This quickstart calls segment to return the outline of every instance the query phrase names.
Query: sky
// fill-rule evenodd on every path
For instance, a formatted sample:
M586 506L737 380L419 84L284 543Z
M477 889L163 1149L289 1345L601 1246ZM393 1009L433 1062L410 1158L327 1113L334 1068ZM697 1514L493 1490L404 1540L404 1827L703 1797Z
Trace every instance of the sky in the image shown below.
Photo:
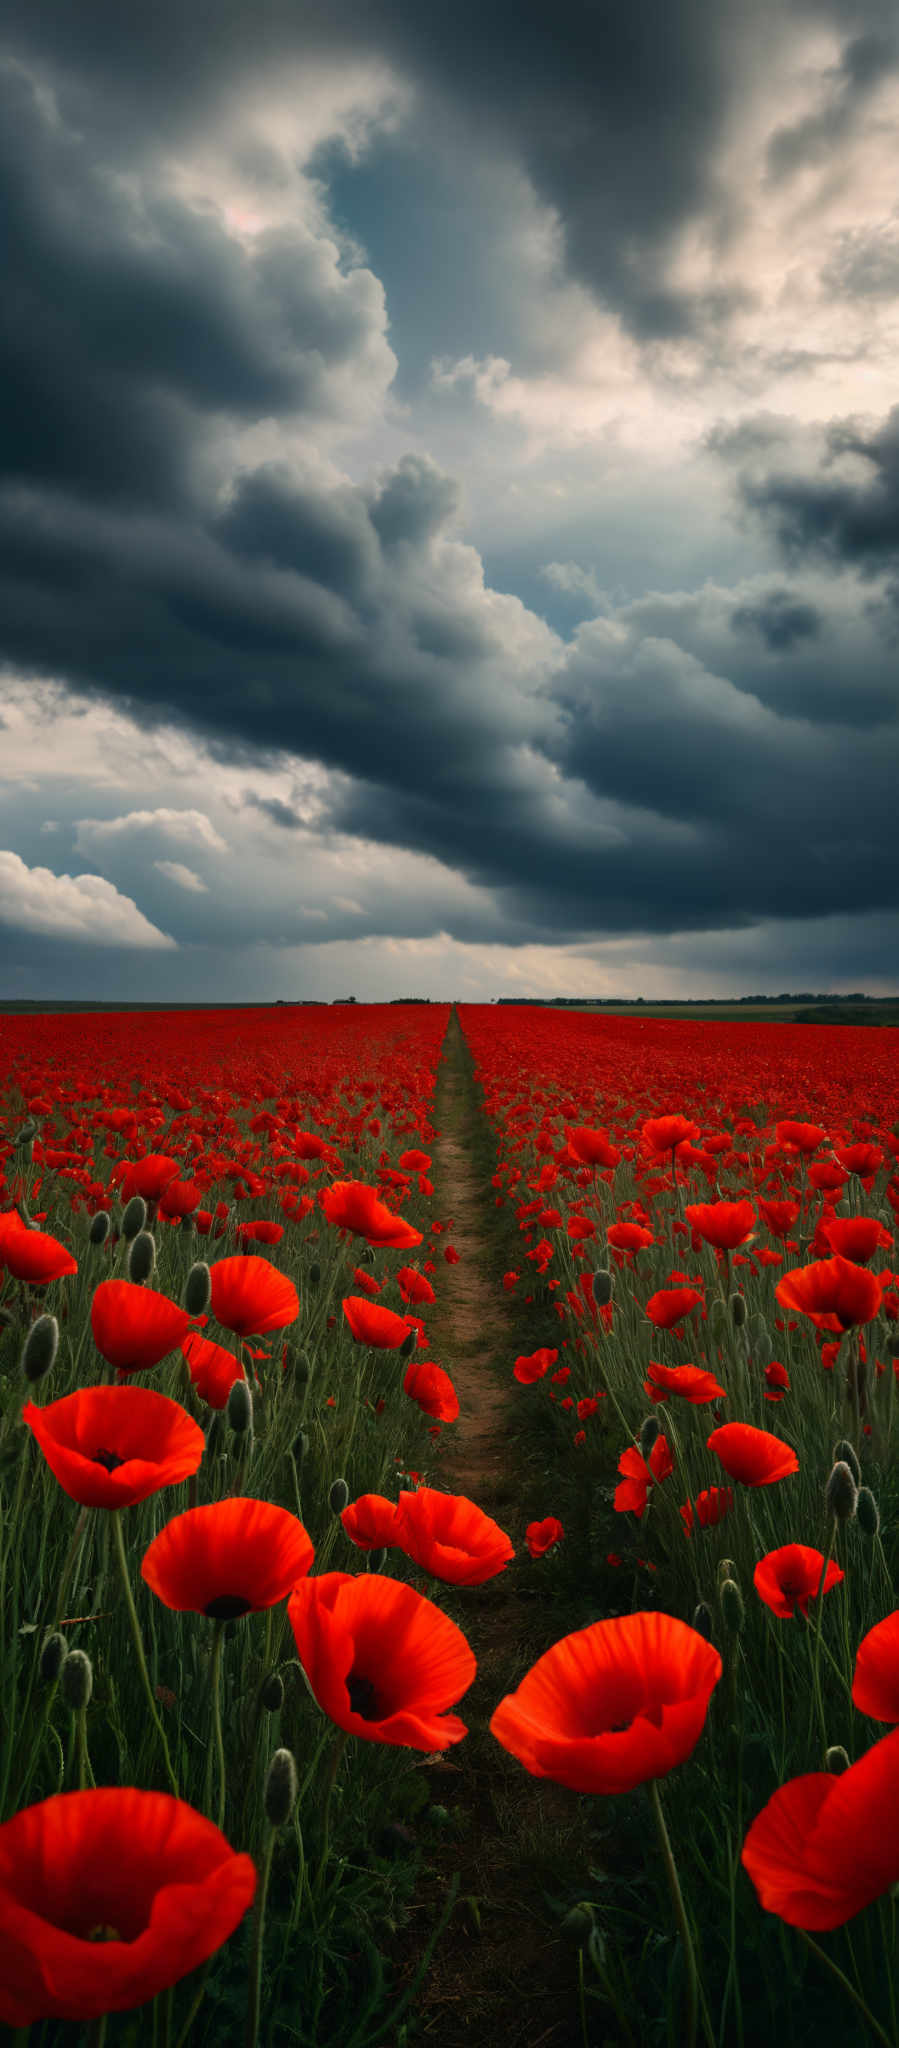
M899 21L893 0L480 0L191 0L133 10L117 0L0 0L0 210L6 245L0 312L0 996L230 1003L311 997L680 996L899 988Z

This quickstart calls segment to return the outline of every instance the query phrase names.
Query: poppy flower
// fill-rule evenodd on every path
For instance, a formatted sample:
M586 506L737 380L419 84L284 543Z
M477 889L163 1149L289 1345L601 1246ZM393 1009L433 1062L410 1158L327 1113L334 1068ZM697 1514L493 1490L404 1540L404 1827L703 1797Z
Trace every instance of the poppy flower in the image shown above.
M459 1717L448 1712L470 1686L476 1674L476 1660L462 1632L441 1609L406 1584L376 1573L354 1575L332 1572L306 1579L296 1586L288 1602L288 1615L302 1669L317 1703L337 1726L361 1738L434 1753L462 1739L468 1730Z
M321 1206L328 1221L363 1237L371 1244L381 1247L404 1249L423 1242L423 1234L388 1208L371 1186L357 1181L335 1181L321 1196Z
M688 1286L656 1291L646 1303L645 1313L656 1328L672 1329L694 1308L704 1300L701 1292Z
M0 1829L0 1948L3 1954L0 2018L9 2028L25 2027L49 2017L77 2022L142 2005L202 1964L235 1930L253 1898L258 1878L251 1857L233 1852L220 1830L186 1803L167 1794L128 1787L103 1787L54 1795L13 1815Z
M642 1612L598 1622L562 1639L537 1661L515 1692L503 1698L488 1724L496 1739L535 1776L548 1778L582 1792L613 1794L628 1791L647 1780L663 1776L689 1757L702 1733L711 1694L722 1673L722 1659L711 1643L686 1623L658 1611Z
M793 1120L783 1120L776 1123L775 1134L778 1145L789 1151L809 1155L827 1140L827 1132L823 1127L810 1123Z
M693 1230L705 1241L717 1249L731 1250L744 1243L751 1235L757 1219L752 1203L746 1200L736 1202L722 1201L700 1204L686 1204L684 1213Z
M397 1511L396 1504L377 1494L364 1494L341 1511L340 1519L345 1532L357 1548L368 1551L391 1546L394 1541L394 1527Z
M381 1349L396 1350L407 1340L411 1326L402 1316L364 1296L349 1296L342 1301L344 1314L356 1341Z
M403 1170L410 1172L426 1173L430 1167L432 1162L431 1156L419 1149L412 1149L404 1151L400 1156L399 1165Z
M733 1494L731 1488L713 1487L701 1490L695 1497L695 1501L685 1503L679 1510L688 1537L692 1534L694 1523L694 1505L696 1518L702 1528L718 1525L733 1506Z
M857 1264L866 1266L878 1248L889 1248L893 1242L892 1235L877 1218L862 1216L824 1218L820 1225L821 1234L826 1240L831 1252Z
M181 1166L180 1160L164 1155L151 1154L134 1163L123 1162L126 1169L120 1188L121 1199L126 1203L135 1195L140 1195L147 1201L159 1201L170 1183L179 1177Z
M407 1556L435 1577L456 1585L479 1585L498 1575L514 1557L516 1551L507 1534L469 1498L420 1486L416 1491L400 1493L392 1540Z
M458 1397L450 1375L433 1362L413 1360L408 1364L403 1383L404 1392L413 1399L425 1414L440 1422L456 1421L460 1411Z
M681 1143L694 1141L701 1136L700 1126L680 1114L670 1114L645 1121L642 1126L641 1135L651 1150L661 1153L672 1151Z
M292 1281L266 1259L258 1255L241 1254L217 1261L211 1268L210 1312L220 1324L240 1336L265 1333L282 1328L295 1321L299 1314L299 1303L296 1289Z
M413 1267L400 1267L395 1276L403 1299L409 1306L435 1302L436 1298L435 1292L430 1282Z
M255 1242L264 1243L272 1247L279 1244L284 1235L284 1226L270 1219L247 1220L238 1224L236 1234L241 1242Z
M631 1254L656 1242L653 1231L636 1223L620 1222L608 1227L606 1233L607 1242L612 1248L620 1253Z
M188 1366L191 1380L201 1399L212 1409L222 1410L226 1407L231 1388L235 1381L246 1377L243 1366L230 1350L212 1340L206 1339L198 1331L190 1330L181 1342L181 1352Z
M563 1525L558 1518L550 1516L540 1522L533 1522L528 1525L525 1534L526 1545L531 1558L536 1560L546 1554L549 1549L561 1541L564 1536Z
M513 1375L520 1384L531 1384L544 1376L551 1366L555 1364L558 1358L558 1349L543 1347L532 1354L519 1356L516 1360L513 1369Z
M707 1447L715 1452L728 1475L749 1486L761 1486L771 1484L799 1469L798 1456L791 1446L777 1436L743 1423L729 1423L715 1430L707 1440Z
M795 1543L783 1546L770 1552L757 1563L752 1579L760 1598L779 1618L793 1618L797 1605L807 1617L809 1598L817 1598L824 1566L824 1555L816 1549ZM844 1578L844 1573L831 1558L828 1563L823 1589L825 1593Z
M172 1221L179 1220L195 1211L200 1201L201 1189L196 1181L176 1178L167 1183L159 1202L159 1216Z
M605 1169L614 1168L620 1161L620 1150L611 1144L607 1132L587 1127L578 1127L566 1130L566 1138L569 1149L580 1162L592 1166L600 1166Z
M862 1712L881 1722L899 1723L899 1610L895 1610L869 1630L858 1646L852 1692L853 1703Z
M788 1373L781 1362L772 1359L764 1368L764 1375L766 1383L765 1398L770 1401L778 1401L782 1399L785 1393L791 1390L791 1385Z
M820 1771L799 1776L776 1791L750 1827L740 1857L755 1887L762 1907L792 1925L809 1930L828 1930L844 1924L899 1880L899 1731L895 1729L840 1775Z
M33 1285L46 1285L53 1281L78 1272L77 1262L67 1247L54 1237L39 1230L33 1230L24 1225L17 1211L13 1210L0 1216L0 1266L5 1266L14 1279Z
M355 1267L353 1273L353 1279L363 1292L371 1298L377 1297L381 1290L381 1283L376 1280L373 1274L367 1272L365 1268Z
M151 1369L179 1345L189 1329L190 1319L185 1310L156 1290L124 1280L113 1279L100 1282L94 1291L91 1304L91 1326L95 1344L107 1363L124 1373Z
M798 1201L782 1200L767 1200L760 1197L758 1203L760 1215L770 1233L780 1239L787 1238L798 1220L801 1206Z
M709 1372L690 1364L671 1368L656 1361L650 1361L644 1390L653 1402L665 1400L672 1394L685 1398L691 1405L701 1405L726 1396L726 1391Z
M118 1509L135 1504L165 1486L178 1483L198 1470L206 1446L203 1431L184 1411L179 1403L157 1392L135 1387L100 1386L78 1390L40 1409L29 1401L23 1411L23 1420L30 1426L49 1466L66 1493L84 1506Z
M863 1180L873 1179L883 1162L884 1158L883 1150L875 1144L860 1142L843 1146L834 1145L835 1158L847 1173L856 1175Z
M854 1326L869 1322L879 1309L882 1289L875 1276L850 1260L835 1254L830 1259L820 1260L785 1275L775 1286L775 1295L781 1305L806 1315L817 1328L839 1334Z
M655 1482L661 1482L673 1472L673 1458L665 1436L661 1433L656 1439L647 1462L636 1447L627 1447L618 1461L617 1471L623 1475L614 1495L614 1507L617 1512L633 1512L641 1519L646 1506L649 1488Z
M254 1498L235 1497L188 1510L168 1522L144 1553L141 1576L166 1606L174 1610L200 1612L222 1621L275 1606L310 1569L315 1551L303 1524L289 1511Z

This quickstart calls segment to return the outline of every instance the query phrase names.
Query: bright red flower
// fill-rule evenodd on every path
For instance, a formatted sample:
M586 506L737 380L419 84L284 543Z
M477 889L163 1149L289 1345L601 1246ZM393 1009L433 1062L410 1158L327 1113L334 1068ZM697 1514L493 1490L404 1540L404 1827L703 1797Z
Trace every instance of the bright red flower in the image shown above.
M480 1585L498 1575L515 1556L514 1546L504 1531L466 1496L449 1494L424 1486L414 1491L400 1493L392 1541L416 1563L436 1577L455 1585Z
M184 1802L166 1794L127 1787L104 1787L55 1795L16 1814L0 1828L0 1948L4 1957L0 1990L0 2020L13 2029L46 2019L89 2020L144 2004L202 1964L234 1932L254 1896L257 1872L250 1856L233 1852L219 1829Z
M608 1243L615 1249L624 1253L633 1253L648 1246L656 1241L652 1231L638 1224L626 1222L619 1222L608 1227L606 1233Z
M33 1285L46 1285L53 1281L78 1272L77 1262L67 1247L51 1235L25 1227L17 1211L13 1210L0 1216L0 1266L4 1265L15 1279Z
M87 1507L122 1508L140 1502L163 1487L180 1482L198 1470L206 1446L203 1432L175 1401L155 1391L134 1387L102 1386L77 1390L40 1409L29 1401L23 1411L23 1420L29 1425L59 1483L70 1497Z
M365 1494L347 1505L340 1516L344 1531L356 1547L368 1552L394 1544L394 1529L397 1511L396 1504L377 1494Z
M791 1446L777 1436L743 1423L731 1423L718 1428L707 1438L707 1446L714 1451L729 1476L748 1486L770 1485L799 1469L798 1456Z
M874 1275L852 1261L835 1254L832 1258L818 1261L784 1275L775 1288L775 1295L781 1305L804 1314L820 1329L841 1334L851 1327L869 1322L879 1309L882 1289Z
M380 1294L381 1285L370 1272L361 1267L355 1267L353 1273L353 1279L363 1292L371 1298L375 1298Z
M151 1369L179 1345L189 1329L190 1320L185 1310L163 1295L145 1286L122 1280L112 1279L98 1283L91 1302L91 1325L95 1344L105 1360L120 1372L126 1373Z
M798 1201L784 1200L768 1200L759 1198L759 1210L763 1221L771 1234L781 1240L785 1239L790 1233L798 1220L801 1206Z
M852 1692L853 1703L862 1712L881 1722L899 1723L899 1608L869 1630L858 1646Z
M796 1778L776 1791L753 1823L743 1845L742 1860L757 1891L761 1905L791 1925L810 1930L828 1930L842 1925L899 1880L899 1732L897 1728L842 1774L810 1773Z
M231 1388L235 1381L246 1377L243 1366L233 1353L223 1346L202 1336L198 1331L190 1330L181 1342L181 1350L187 1364L192 1382L202 1400L213 1409L222 1410L226 1407Z
M177 1611L195 1611L224 1621L277 1605L310 1569L315 1551L303 1524L289 1511L254 1498L235 1497L188 1510L167 1523L145 1552L141 1566L142 1577L167 1607Z
M884 1158L883 1150L874 1144L862 1142L843 1146L834 1146L834 1152L837 1160L847 1173L853 1173L862 1179L873 1179L883 1162Z
M893 1242L892 1235L877 1218L862 1216L823 1218L819 1229L834 1253L859 1265L867 1266L878 1248L889 1248Z
M564 1638L538 1660L514 1693L503 1699L490 1720L491 1733L533 1776L546 1777L582 1792L616 1794L668 1773L691 1754L703 1730L711 1693L722 1672L721 1656L705 1638L682 1621L658 1612L642 1612L599 1622Z
M324 1214L330 1222L364 1237L372 1245L404 1249L423 1242L423 1234L393 1212L382 1202L374 1188L359 1181L337 1181L324 1191L321 1204Z
M628 1447L622 1454L618 1462L618 1472L624 1476L615 1490L614 1507L617 1512L632 1511L641 1519L645 1509L650 1485L664 1480L673 1470L673 1458L666 1438L661 1433L656 1439L647 1462L636 1447Z
M412 1149L403 1152L400 1156L399 1163L400 1167L406 1171L411 1172L426 1173L431 1166L431 1156L419 1149Z
M401 1267L395 1275L403 1300L409 1305L433 1303L436 1299L436 1294L430 1282L413 1267Z
M685 1206L685 1215L692 1228L708 1243L720 1249L733 1249L747 1241L754 1229L756 1217L752 1203L747 1200L734 1202L722 1201L704 1204L689 1204Z
M793 1618L797 1605L807 1617L809 1599L817 1597L824 1565L824 1555L816 1549L793 1543L771 1551L756 1564L753 1580L758 1595L774 1613L782 1618ZM823 1589L825 1593L844 1579L844 1573L831 1559L828 1563Z
M450 1375L438 1365L429 1361L418 1361L413 1358L409 1363L403 1381L404 1390L424 1412L440 1423L456 1421L460 1411L458 1397Z
M240 1336L265 1333L285 1327L295 1321L299 1314L299 1301L294 1283L262 1256L242 1254L216 1261L211 1268L211 1313L220 1324Z
M197 1210L202 1190L195 1180L175 1178L167 1183L159 1201L159 1215L168 1220L179 1220Z
M764 1375L766 1382L766 1389L765 1398L772 1401L777 1401L783 1398L785 1392L790 1391L791 1387L789 1376L784 1366L779 1361L773 1360L764 1367Z
M238 1224L236 1235L243 1242L258 1242L273 1246L277 1245L284 1236L284 1226L270 1219L259 1219L254 1221L245 1221Z
M533 1522L528 1525L525 1534L527 1549L532 1559L537 1559L545 1555L548 1550L560 1542L564 1536L563 1525L559 1519L551 1516L539 1522Z
M126 1170L120 1189L121 1199L126 1203L135 1195L140 1195L147 1201L158 1201L170 1184L180 1176L181 1164L180 1160L164 1155L151 1154L134 1163L124 1162Z
M551 1366L555 1364L558 1358L558 1349L543 1347L532 1354L519 1356L513 1367L513 1375L520 1384L531 1384L545 1375Z
M671 1114L647 1120L642 1126L641 1134L647 1145L655 1152L662 1153L672 1151L681 1143L694 1141L701 1136L700 1126L679 1114Z
M702 1405L726 1396L726 1391L709 1372L690 1364L671 1368L655 1361L650 1361L644 1390L653 1402L663 1401L673 1394L684 1398L693 1405Z
M405 1342L410 1332L410 1324L402 1317L389 1309L362 1296L349 1296L342 1301L344 1314L356 1341L379 1349L396 1350Z
M788 1151L809 1155L828 1139L825 1128L810 1123L792 1120L784 1120L776 1123L775 1132L777 1143Z
M316 1702L337 1726L363 1739L434 1753L462 1739L468 1730L459 1717L447 1711L469 1687L476 1675L476 1660L461 1630L438 1607L405 1584L376 1573L355 1575L333 1572L305 1579L290 1596L288 1614L300 1662Z
M645 1313L656 1328L671 1329L703 1300L702 1292L692 1288L674 1288L656 1291L647 1301Z
M573 1129L566 1128L566 1139L570 1150L578 1160L585 1164L606 1169L614 1168L620 1161L621 1153L610 1141L606 1132L588 1127L577 1127Z
M732 1489L713 1487L701 1490L695 1497L695 1503L687 1502L679 1510L683 1521L686 1535L691 1536L694 1525L694 1504L700 1527L717 1526L734 1505Z

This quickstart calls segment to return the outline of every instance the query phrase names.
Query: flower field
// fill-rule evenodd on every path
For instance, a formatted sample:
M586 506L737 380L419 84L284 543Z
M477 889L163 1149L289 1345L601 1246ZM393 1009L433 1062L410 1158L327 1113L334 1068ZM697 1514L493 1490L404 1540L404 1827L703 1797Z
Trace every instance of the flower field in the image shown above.
M35 2044L253 2042L366 2048L419 2038L419 2001L437 1945L460 1940L446 1810L422 1788L428 1758L465 1763L489 1591L527 1594L543 1649L529 1661L516 1652L479 1728L506 1786L548 1781L590 1850L530 1904L570 1942L569 2003L551 2043L811 2041L836 2013L843 2040L898 2042L894 1887L899 1887L899 1659L896 1372L899 1361L899 1031L662 1021L462 1006L415 1005L2 1018L0 1126L0 2024ZM441 1163L440 1076L449 1045L466 1061L491 1166L483 1224L508 1351L496 1358L523 1507L511 1515L446 1483L450 1445L472 1419L454 1381L451 1310L458 1255ZM395 1965L424 1864L445 1887L410 1968Z

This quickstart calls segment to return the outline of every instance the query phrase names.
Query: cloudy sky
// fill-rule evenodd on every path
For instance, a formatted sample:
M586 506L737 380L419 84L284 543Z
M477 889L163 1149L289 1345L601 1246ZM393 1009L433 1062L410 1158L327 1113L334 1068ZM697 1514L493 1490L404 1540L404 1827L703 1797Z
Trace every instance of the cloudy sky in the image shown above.
M242 1001L306 995L688 994L795 988L895 990L899 963L899 29L894 0L453 0L163 0L137 11L116 0L0 0L0 211L7 245L0 310L0 995Z

